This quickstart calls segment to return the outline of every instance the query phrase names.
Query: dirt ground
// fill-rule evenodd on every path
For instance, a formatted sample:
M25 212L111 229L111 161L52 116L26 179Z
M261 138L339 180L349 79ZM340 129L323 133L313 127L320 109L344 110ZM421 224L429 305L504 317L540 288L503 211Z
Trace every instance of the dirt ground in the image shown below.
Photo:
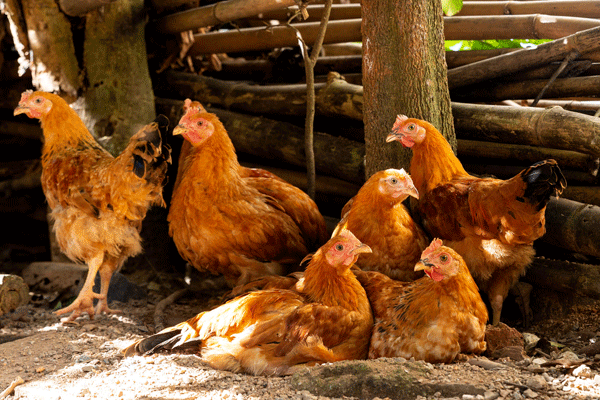
M541 338L536 344L526 344L527 353L521 360L522 348L502 358L476 357L445 365L437 365L401 359L386 359L346 362L318 366L289 377L257 377L214 370L204 364L195 354L160 354L144 357L139 356L124 358L120 351L135 340L154 331L154 311L161 297L157 292L152 292L146 299L112 304L124 312L118 315L101 315L91 322L87 316L77 319L75 324L63 325L43 301L34 301L0 318L0 393L20 377L25 382L15 387L7 399L304 399L441 399L600 399L600 357L593 348L586 356L581 352L600 339L600 318L596 304L578 307L568 317L557 320L550 319L527 330ZM184 296L167 308L164 317L166 324L173 324L191 316L218 301L220 292L211 297Z

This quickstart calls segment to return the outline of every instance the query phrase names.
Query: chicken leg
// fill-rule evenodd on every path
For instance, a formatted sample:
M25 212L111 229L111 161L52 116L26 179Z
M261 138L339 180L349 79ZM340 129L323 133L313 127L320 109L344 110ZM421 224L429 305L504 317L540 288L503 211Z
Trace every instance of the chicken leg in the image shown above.
M107 255L102 265L100 266L99 271L101 282L101 288L99 297L97 297L99 300L95 310L97 314L105 313L109 314L122 313L122 311L109 308L107 300L109 285L113 274L118 268L119 264L118 260L113 258Z
M61 319L61 322L71 322L73 321L84 312L88 313L90 320L94 318L93 300L96 298L100 299L102 295L93 292L93 289L95 277L103 262L105 254L101 253L91 259L88 263L88 273L82 289L76 299L69 306L56 311L55 312L56 315L60 315L72 312L70 316L65 319Z

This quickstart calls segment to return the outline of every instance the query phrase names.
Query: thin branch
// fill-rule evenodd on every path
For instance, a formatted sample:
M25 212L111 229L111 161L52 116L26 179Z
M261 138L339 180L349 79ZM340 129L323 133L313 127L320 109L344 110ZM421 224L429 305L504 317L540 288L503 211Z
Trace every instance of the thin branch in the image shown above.
M307 47L299 31L296 31L300 47L301 47L305 65L305 70L307 86L307 102L305 128L305 148L307 176L307 193L314 200L316 193L316 180L313 131L314 127L315 105L316 99L314 85L314 68L323 43L332 6L333 0L327 0L322 16L318 34L309 57Z
M536 106L539 101L542 97L546 91L554 82L571 61L577 58L580 54L576 51L571 51L567 56L551 77L547 83L534 100L531 105L532 107Z

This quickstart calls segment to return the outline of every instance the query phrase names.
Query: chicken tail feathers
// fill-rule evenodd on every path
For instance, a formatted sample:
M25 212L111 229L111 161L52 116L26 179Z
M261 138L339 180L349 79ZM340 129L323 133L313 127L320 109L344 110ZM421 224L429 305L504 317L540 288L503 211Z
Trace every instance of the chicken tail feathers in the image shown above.
M545 207L549 200L550 196L560 195L567 186L566 180L556 161L552 159L547 159L534 164L522 171L521 176L526 185L524 196L530 204L534 205L538 211Z
M146 179L149 183L164 186L166 183L166 165L171 163L171 149L166 140L169 122L168 118L163 115L158 115L154 122L147 125L135 135L132 138L129 146L132 146L133 168L134 174L140 178Z
M175 347L181 336L182 329L177 329L170 331L157 333L141 340L131 345L123 350L123 354L126 356L141 355L150 355L161 349L169 350Z

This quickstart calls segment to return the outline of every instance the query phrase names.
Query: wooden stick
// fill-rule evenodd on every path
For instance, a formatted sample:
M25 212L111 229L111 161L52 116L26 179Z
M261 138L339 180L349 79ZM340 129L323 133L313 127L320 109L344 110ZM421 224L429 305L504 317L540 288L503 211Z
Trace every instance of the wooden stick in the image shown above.
M558 39L588 29L600 26L600 21L591 18L559 17L540 14L520 15L445 17L444 20L445 24L444 35L447 40L473 40L496 39L510 39L514 38L527 39Z
M303 23L293 24L295 30L287 26L275 26L267 28L252 28L219 32L209 32L198 36L196 41L189 51L190 55L208 54L217 53L243 52L259 50L267 50L282 47L297 47L296 28L307 43L314 43L319 32L320 23L316 22ZM361 41L361 19L330 21L323 43L337 43L357 41Z
M256 15L260 13L267 12L295 5L296 0L227 0L210 5L180 12L164 17L152 24L152 29L164 34L172 34L220 24L231 21Z
M596 27L550 42L539 45L536 49L527 49L519 50L509 54L502 55L467 65L448 70L449 85L451 89L480 82L519 71L523 69L530 68L554 61L560 60L573 51L582 54L600 49L600 27Z
M88 13L101 7L116 1L117 0L60 0L59 3L63 12L68 15L75 17L82 16Z
M576 1L568 0L555 0L551 1L464 1L462 9L456 15L460 16L479 15L503 15L532 14L541 13L549 15L566 16L590 18L600 18L600 3L595 0L580 0Z
M8 388L3 391L0 395L0 400L4 399L10 395L18 385L25 383L25 382L22 377L18 376L9 386Z
M154 313L154 320L155 332L158 332L162 330L166 327L166 324L164 316L164 312L167 307L175 302L184 295L188 293L189 289L187 287L174 292L170 295L162 300L156 305Z
M491 102L500 101L508 99L530 99L535 98L546 85L548 80L532 80L512 82L511 81L501 82L497 80L492 83L483 83L463 88L452 90L452 96L453 100L461 102ZM582 76L570 78L563 78L555 80L551 87L548 87L545 92L545 98L559 98L592 97L598 94L597 88L600 83L600 75L594 75L592 76Z
M597 266L565 261L545 259L537 256L528 268L526 274L522 279L527 282L537 287L547 288L556 291L572 294L578 294L600 300L600 268Z

